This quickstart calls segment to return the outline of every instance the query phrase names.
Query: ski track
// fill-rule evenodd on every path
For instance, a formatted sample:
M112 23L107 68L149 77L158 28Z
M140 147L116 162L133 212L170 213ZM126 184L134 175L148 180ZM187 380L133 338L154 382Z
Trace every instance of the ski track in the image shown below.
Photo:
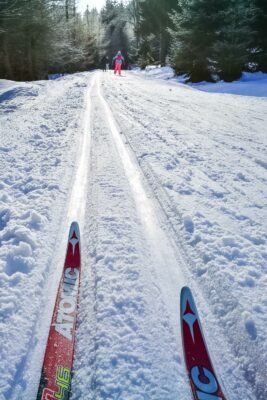
M146 195L138 167L133 162L115 126L111 112L100 92L98 83L92 102L94 104L92 133L93 139L92 150L91 181L88 201L90 205L87 219L90 225L87 229L86 237L91 238L87 244L83 258L90 259L81 293L80 323L78 328L75 374L73 382L73 398L96 399L174 399L178 397L186 399L190 395L188 385L184 384L186 378L182 367L179 340L179 293L184 281L177 265L179 263L171 244L167 242L155 212L155 205ZM84 388L85 376L88 382ZM165 282L165 286L161 288L161 282ZM94 301L92 306L92 292L94 296ZM161 279L164 272L165 280Z
M24 332L12 349L1 348L4 362L1 367L0 400L31 400L36 398L44 353L56 295L64 261L68 228L72 219L79 222L81 233L82 269L78 325L71 398L85 400L189 400L191 395L183 361L179 316L180 288L186 284L193 289L204 331L215 368L226 392L227 400L265 400L267 395L266 380L266 354L263 340L266 330L263 310L267 302L264 294L266 267L258 254L264 254L265 241L262 220L262 211L265 198L262 188L266 181L266 164L263 159L264 127L263 112L266 102L256 99L237 99L241 111L234 112L235 96L214 95L214 105L207 116L211 95L178 85L158 82L130 74L120 78L110 73L85 74L64 78L65 85L57 92L60 82L53 82L47 87L41 83L31 87L31 96L25 104L24 96L29 94L29 85L14 86L3 104L5 128L10 124L9 114L15 112L21 115L32 108L38 113L43 101L43 117L50 120L50 125L44 124L35 127L30 115L24 120L24 131L28 136L29 148L25 146L25 156L20 156L19 171L23 169L27 160L33 178L24 183L15 169L0 182L7 195L0 197L0 206L9 204L8 187L20 189L37 210L39 196L44 195L33 175L40 156L43 176L55 184L56 195L46 199L46 209L38 210L41 216L19 213L16 221L30 230L24 240L34 248L32 264L38 259L44 262L40 271L33 268L31 282L18 271L13 271L8 279L2 271L3 298L8 307L6 289L17 286L18 300L16 307L2 315L14 320L14 330L2 333L1 342L7 334L16 337L18 325ZM248 278L240 270L240 284L234 294L229 288L234 279L223 258L234 267L252 264ZM4 167L10 166L19 149L6 139L0 151L3 155ZM258 283L253 289L258 299L251 310L244 308L243 301L249 302L252 279ZM45 155L54 140L54 144L57 170L53 169ZM5 225L0 226L0 240L12 234L9 219L5 218ZM53 116L60 110L63 124L67 120L67 129L53 127ZM246 195L247 208L236 209L236 201ZM243 248L235 244L236 220L241 228L239 240ZM212 121L220 118L223 109L225 122L215 129ZM224 160L230 160L240 167L232 172ZM19 317L28 309L33 310L28 321ZM62 136L62 148L53 136L53 131ZM212 239L213 232L222 237L221 243ZM188 196L194 194L189 204L195 214L188 212ZM258 120L254 137L247 134L254 126ZM258 182L255 192L251 192L253 178ZM47 257L48 251L42 253L42 246L49 247L51 256ZM17 209L24 206L18 194ZM232 187L225 177L226 173L232 177ZM23 286L28 298L18 288ZM216 158L211 154L217 148ZM210 218L206 210L213 211ZM36 299L30 307L31 297Z

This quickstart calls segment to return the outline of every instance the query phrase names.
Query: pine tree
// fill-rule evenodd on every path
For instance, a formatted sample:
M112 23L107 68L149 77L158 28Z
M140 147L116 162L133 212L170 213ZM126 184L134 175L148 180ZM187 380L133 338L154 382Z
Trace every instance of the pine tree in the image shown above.
M97 48L99 44L95 34L89 33L87 28L80 16L76 11L76 0L0 0L0 78L23 80L46 79L49 73L62 72L74 72L97 66L98 53Z
M4 62L0 62L0 68L1 76L11 79L23 80L44 78L46 76L48 55L51 49L52 43L50 39L51 19L49 13L49 5L48 1L34 0L19 0L10 3L7 9L8 12L1 13L0 25L3 31L0 35L0 52L4 54Z
M114 56L118 50L121 50L127 62L128 60L128 51L130 47L130 42L127 10L123 3L115 0L106 0L105 6L101 12L101 18L104 29L104 37L102 45L102 53L107 55L111 60Z
M173 10L177 8L177 0L166 0L162 1L154 0L145 0L140 3L141 14L141 18L140 29L142 37L146 44L150 45L150 50L155 50L152 55L155 60L160 64L165 65L167 53L168 53L170 42L170 36L169 31L166 29L172 25L169 13ZM149 43L149 37L152 38L154 43ZM157 40L157 44L155 47L155 40Z
M82 64L82 69L86 70L98 67L100 59L99 49L100 45L100 17L98 13L96 8L93 8L90 12L87 5L87 9L84 15L83 43L84 48L83 55L84 60Z
M132 0L128 3L127 7L127 11L129 16L129 20L130 24L133 26L133 31L135 38L136 41L135 45L136 49L138 49L140 44L141 34L141 0Z
M208 81L212 81L214 72L211 61L212 50L216 37L217 32L223 24L222 12L226 6L227 0L178 0L179 9L172 14L173 27L170 31L171 37L171 62L176 72L187 74L190 81L195 82L204 80Z
M256 17L252 27L254 29L255 33L254 49L255 55L254 61L257 63L257 69L263 72L267 72L267 0L255 0L256 12Z
M138 55L138 62L139 66L143 69L147 66L149 65L153 65L155 63L155 59L153 58L153 54L157 53L156 52L157 41L154 35L150 34L152 35L149 36L145 39L143 39L139 48ZM153 43L154 45L154 50L153 47Z
M256 10L251 0L230 0L227 8L223 13L225 23L218 32L216 41L213 47L212 57L214 61L214 65L218 73L220 78L226 81L232 81L239 78L251 59L251 49L253 34L252 28L251 27L256 15Z

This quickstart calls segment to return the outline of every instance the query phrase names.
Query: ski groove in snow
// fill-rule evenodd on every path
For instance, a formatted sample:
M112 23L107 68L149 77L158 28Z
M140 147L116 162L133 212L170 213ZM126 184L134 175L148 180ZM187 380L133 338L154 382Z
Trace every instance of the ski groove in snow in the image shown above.
M83 122L83 134L82 134L78 151L79 162L74 183L72 187L71 198L69 204L69 208L67 221L68 225L73 221L79 221L80 232L82 236L83 231L85 210L86 206L88 173L88 166L90 151L90 135L91 113L91 91L94 86L96 76L94 76L91 81L90 86L86 94L85 102L86 106L84 113Z
M79 325L77 333L77 349L75 361L75 373L73 381L73 398L91 400L114 399L126 399L137 400L148 399L163 400L186 399L190 395L179 353L179 289L183 282L171 245L167 245L168 253L167 257L164 236L154 214L155 210L146 195L141 182L140 173L131 160L124 147L120 147L113 135L119 135L111 121L106 104L96 89L92 93L93 114L90 177L83 250L84 268L82 279ZM165 289L159 274L165 276ZM143 216L147 209L148 216ZM176 268L171 275L171 268Z

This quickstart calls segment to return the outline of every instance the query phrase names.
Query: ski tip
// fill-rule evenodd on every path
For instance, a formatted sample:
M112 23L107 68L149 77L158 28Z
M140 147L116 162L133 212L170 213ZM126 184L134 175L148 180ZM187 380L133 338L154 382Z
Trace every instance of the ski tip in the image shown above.
M71 224L69 234L69 238L72 238L73 236L74 231L75 233L77 238L80 242L80 233L79 226L78 222L74 221Z
M77 221L74 221L71 223L71 227L77 227L79 230L79 225Z
M183 287L182 287L180 296L181 302L182 305L184 302L184 301L189 300L191 302L193 300L193 296L191 291L189 287L185 286Z
M184 286L181 290L180 304L181 308L181 317L183 316L189 306L190 308L197 317L198 319L198 314L197 310L192 293L190 289L191 288Z
M186 286L184 286L183 288L182 286L181 293L181 297L182 297L187 294L191 295L192 297L192 294L190 288Z
M75 268L80 267L81 263L80 248L80 235L79 226L77 222L72 222L70 227L68 239L68 243L64 267L70 267Z

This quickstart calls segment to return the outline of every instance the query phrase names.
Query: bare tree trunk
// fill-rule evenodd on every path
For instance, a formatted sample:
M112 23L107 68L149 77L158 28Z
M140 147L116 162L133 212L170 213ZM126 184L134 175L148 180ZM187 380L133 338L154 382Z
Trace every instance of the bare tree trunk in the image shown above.
M11 65L10 61L8 48L7 43L7 38L5 34L4 33L3 46L3 53L4 55L3 59L4 67L6 75L6 78L10 79L14 79L13 74L12 66Z
M29 77L28 79L31 80L35 79L34 78L33 58L32 47L31 36L30 38L29 36L27 43L27 70Z
M65 9L66 21L70 20L69 19L69 0L65 0Z
M160 33L160 52L159 57L160 55L160 61L161 65L165 65L167 53L167 34L165 29L163 28Z
M131 14L132 22L136 40L136 44L137 48L139 48L140 42L140 0L133 0L131 6Z

